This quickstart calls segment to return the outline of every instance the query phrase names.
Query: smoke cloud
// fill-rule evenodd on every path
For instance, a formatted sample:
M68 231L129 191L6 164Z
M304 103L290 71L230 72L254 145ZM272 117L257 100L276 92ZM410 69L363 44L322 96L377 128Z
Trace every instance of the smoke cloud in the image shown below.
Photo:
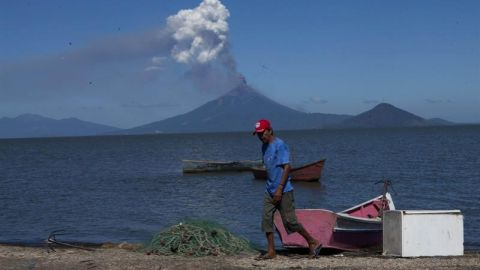
M175 15L168 17L167 22L167 30L172 32L172 37L176 42L171 51L171 56L179 63L188 64L191 68L185 75L185 77L193 80L197 87L203 90L222 89L230 89L239 83L243 77L237 72L235 61L229 50L228 37L229 26L227 20L230 14L227 8L218 0L204 0L199 6L193 9L181 10Z
M227 36L229 29L227 19L230 14L226 7L218 0L204 0L197 8L193 9L179 11L176 15L170 16L167 20L167 28L173 32L173 37L177 42L172 50L172 55L177 62L184 63L197 63L204 64L217 58L220 54L225 52L226 48Z

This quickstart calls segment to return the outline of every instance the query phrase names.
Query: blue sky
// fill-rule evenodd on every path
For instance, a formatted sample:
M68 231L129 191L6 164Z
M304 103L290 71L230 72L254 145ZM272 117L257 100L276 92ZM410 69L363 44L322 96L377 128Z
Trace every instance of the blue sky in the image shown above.
M231 74L222 70L226 62L235 64L234 71L245 76L250 85L275 101L302 111L354 115L369 109L381 102L386 102L426 118L438 117L461 123L480 122L480 5L480 1L284 1L225 0L220 3L227 11L228 30L219 31L226 37L226 46L221 48L219 56L208 59L208 70L196 60L181 61L172 54L172 47L186 41L172 41L167 18L175 15L182 9L196 9L202 1L25 1L0 1L0 117L13 117L23 113L34 113L59 119L70 117L121 127L132 127L187 112L225 93L232 88Z

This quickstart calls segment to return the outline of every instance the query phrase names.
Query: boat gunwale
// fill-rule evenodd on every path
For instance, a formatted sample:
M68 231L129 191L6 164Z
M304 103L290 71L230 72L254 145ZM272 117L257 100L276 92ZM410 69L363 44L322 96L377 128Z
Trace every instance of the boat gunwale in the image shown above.
M348 228L334 227L333 230L333 232L340 232L357 233L378 233L383 231L383 229L374 229L368 228L362 229L354 228Z
M383 195L379 195L379 196L373 198L369 200L358 204L354 206L339 212L340 213L344 213L348 215L350 214L346 213L351 210L353 210L367 204L371 203L376 200L380 199L384 196ZM388 210L395 210L395 206L394 205L393 200L390 193L388 192L387 191L385 195L386 197L388 202L389 208Z
M341 218L343 218L346 220L355 220L360 221L366 223L371 223L373 224L382 222L382 219L377 217L375 218L370 218L353 216L347 213L339 212L335 213Z

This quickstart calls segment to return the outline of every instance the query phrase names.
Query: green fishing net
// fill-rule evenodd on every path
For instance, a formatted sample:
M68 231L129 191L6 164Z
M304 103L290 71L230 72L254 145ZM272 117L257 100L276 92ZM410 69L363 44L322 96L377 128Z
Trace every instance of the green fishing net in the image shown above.
M154 235L150 242L145 245L142 251L153 254L164 255L204 256L233 255L243 253L255 252L250 244L246 239L240 238L233 235L225 229L216 223L210 221L198 220L189 220L172 226Z

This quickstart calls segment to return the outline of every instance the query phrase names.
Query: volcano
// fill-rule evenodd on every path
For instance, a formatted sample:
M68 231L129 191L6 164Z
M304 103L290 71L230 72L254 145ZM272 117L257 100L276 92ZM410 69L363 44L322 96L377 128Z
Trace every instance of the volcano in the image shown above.
M318 129L339 123L344 120L352 116L347 115L343 115L301 112L280 104L268 98L249 86L246 82L242 82L236 87L224 95L201 106L187 113L119 132L123 134L179 133L249 131L253 130L255 121L264 118L269 119L272 123L274 130L285 130Z

